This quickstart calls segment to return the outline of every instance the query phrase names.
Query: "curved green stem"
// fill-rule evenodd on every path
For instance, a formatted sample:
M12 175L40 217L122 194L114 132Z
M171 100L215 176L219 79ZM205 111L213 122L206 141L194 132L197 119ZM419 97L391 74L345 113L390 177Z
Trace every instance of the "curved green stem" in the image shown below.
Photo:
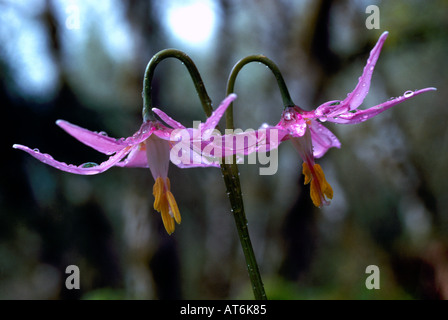
M233 164L226 164L224 158L221 167L222 173L229 197L233 214L237 227L240 240L246 260L248 270L254 293L255 298L263 301L266 297L249 236L245 214L238 171L234 157ZM212 114L213 110L212 104L199 73L193 61L184 53L175 49L167 49L159 52L151 59L147 66L145 71L142 96L144 101L143 112L143 121L156 120L152 111L151 85L156 66L163 60L170 57L179 59L187 68L193 81L205 112L208 118Z
M233 93L237 75L244 66L249 63L254 62L258 62L263 64L267 66L272 72L276 78L283 102L284 108L296 106L292 100L285 82L283 77L277 65L270 59L263 55L252 55L244 58L237 62L232 69L227 83L227 95ZM226 114L226 127L229 129L234 129L233 116L233 103L229 105Z
M152 109L152 99L151 95L152 87L151 85L155 70L158 64L163 60L167 58L175 58L181 61L187 68L193 81L204 110L207 116L210 116L213 110L211 100L208 95L201 77L194 63L190 57L182 51L175 49L165 49L155 54L149 62L145 71L143 83L143 91L142 95L144 104L142 113L144 121L153 120L155 119Z
M243 251L245 256L249 274L253 287L254 295L256 299L261 300L267 299L260 273L251 242L248 229L246 217L243 204L238 168L236 164L236 157L234 154L232 164L222 164L221 166L223 177L226 183L234 217ZM233 93L236 78L240 70L247 64L251 62L259 62L265 64L273 72L278 84L285 107L294 106L285 82L281 73L277 66L273 61L262 55L253 55L242 59L234 66L230 74L227 84L227 95ZM233 104L230 104L226 112L226 129L234 129L233 114Z
M261 276L251 242L244 208L240 182L238 169L235 158L234 156L232 164L221 164L222 175L226 185L227 191L231 206L234 219L237 229L241 245L246 262L249 276L252 286L254 296L256 300L266 300L267 298Z
M250 239L243 203L239 178L238 168L236 164L236 157L234 154L232 164L225 164L221 165L223 176L226 183L234 217L243 251L246 259L249 275L253 286L253 290L255 298L261 300L267 299L266 295ZM233 93L236 78L240 70L247 64L251 62L259 62L265 64L273 73L277 81L285 108L294 106L295 105L291 98L285 82L279 69L273 61L262 55L251 55L240 60L232 69L227 84L227 95ZM226 129L234 129L233 114L233 103L229 105L226 114Z

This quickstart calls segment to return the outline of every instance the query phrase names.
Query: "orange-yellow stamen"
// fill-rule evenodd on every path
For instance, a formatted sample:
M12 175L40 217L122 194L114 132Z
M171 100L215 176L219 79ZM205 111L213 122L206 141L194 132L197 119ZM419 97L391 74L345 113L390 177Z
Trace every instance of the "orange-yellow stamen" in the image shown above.
M310 195L314 205L320 207L324 204L328 203L327 199L333 199L333 190L329 183L326 181L325 176L321 167L319 164L314 164L311 169L308 164L304 161L303 166L303 173L305 177L305 185L311 182L310 189Z
M173 234L175 227L175 220L179 225L181 222L181 218L179 210L175 199L173 195L170 190L170 182L169 178L165 178L165 180L161 177L157 177L157 178L153 187L153 194L155 198L154 203L154 209L161 213L162 220L165 228L168 234Z

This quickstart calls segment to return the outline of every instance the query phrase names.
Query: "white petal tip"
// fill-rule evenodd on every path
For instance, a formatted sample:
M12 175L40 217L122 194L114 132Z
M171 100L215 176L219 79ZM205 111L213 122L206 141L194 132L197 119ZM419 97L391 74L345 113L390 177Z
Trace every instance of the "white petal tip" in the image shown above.
M225 101L229 101L229 99L232 103L237 97L238 96L234 93L229 94L226 98L225 98L223 102Z
M381 39L385 40L389 34L389 33L390 32L386 31L384 32L383 32L379 38L380 39Z
M56 120L56 125L61 126L62 126L62 125L67 123L67 121L61 119L57 119L59 120Z

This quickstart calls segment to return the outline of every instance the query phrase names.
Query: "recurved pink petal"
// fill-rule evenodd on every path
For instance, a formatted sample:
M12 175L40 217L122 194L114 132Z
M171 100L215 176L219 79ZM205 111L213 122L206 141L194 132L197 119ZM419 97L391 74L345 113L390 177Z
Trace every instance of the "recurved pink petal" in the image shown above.
M314 157L319 158L323 156L327 152L329 148L333 147L340 148L341 144L337 137L327 128L321 124L314 120L311 120L309 127L311 133L311 137L313 146L313 153Z
M152 111L158 115L163 121L174 129L182 129L186 127L182 125L182 124L178 122L166 114L166 113L161 110L157 108L153 108Z
M106 161L98 165L91 162L85 163L79 166L68 164L55 160L52 156L48 154L44 154L35 149L34 150L22 145L16 144L12 148L18 149L24 151L28 153L32 156L44 163L66 172L83 175L92 175L96 174L101 173L107 170L111 167L115 165L129 153L132 148L128 147L123 148L113 156L112 156Z
M145 121L141 126L137 132L132 136L125 139L121 137L120 141L124 141L128 146L134 146L141 143L147 139L155 132L159 130L158 126L165 128L160 122L150 121Z
M371 79L375 66L380 54L383 45L388 35L386 30L380 37L374 48L371 50L370 55L365 66L362 74L355 89L342 102L340 107L347 106L349 110L353 110L359 107L362 103L368 93L370 86Z
M347 112L336 117L332 118L326 119L331 122L343 124L354 124L358 123L363 122L398 104L416 96L422 93L430 91L437 90L436 88L431 87L413 91L406 91L403 95L385 102L376 106L363 110L357 110L353 112Z
M157 129L153 131L153 134L157 136L159 138L163 140L171 141L174 137L175 138L173 134L174 131L185 130L189 130L184 128L179 129L175 129L169 128L161 124L160 123L157 127Z
M326 121L326 119L329 115L331 117L333 113L339 114L340 113L334 111L337 109L341 102L340 100L333 100L324 103L315 109L312 119L313 118L317 118Z
M80 127L63 120L57 120L56 123L59 126L69 134L81 142L85 144L98 151L108 155L112 154L126 147L129 144L123 140L117 140L100 133L94 132Z
M116 166L123 167L134 167L147 168L149 167L147 159L146 149L146 145L144 144L139 144L138 146L134 146L128 156L124 159L116 164Z
M211 135L213 131L216 127L229 106L237 97L237 95L232 93L223 100L219 106L206 121L205 123L201 124L199 129L200 129L202 133L203 139L207 140Z
M315 113L316 118L321 118L325 119L328 117L335 117L348 111L355 110L361 105L368 93L374 68L379 57L383 45L389 33L386 30L380 37L378 41L372 50L363 71L362 75L359 77L357 85L353 91L342 101L329 101L316 108Z

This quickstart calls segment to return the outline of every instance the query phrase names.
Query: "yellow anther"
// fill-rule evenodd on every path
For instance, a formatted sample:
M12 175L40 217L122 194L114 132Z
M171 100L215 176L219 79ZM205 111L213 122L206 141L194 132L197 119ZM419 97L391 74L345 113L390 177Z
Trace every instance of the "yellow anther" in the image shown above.
M153 187L153 194L155 198L154 203L154 209L161 213L162 220L165 228L168 234L174 233L175 225L174 219L179 225L181 222L181 218L179 210L175 199L173 195L170 190L170 181L167 177L165 180L161 177L157 177L157 178Z
M310 189L310 196L314 205L320 207L324 204L328 203L328 199L333 199L333 190L329 183L326 180L325 176L321 167L319 164L314 164L311 169L308 164L304 161L303 166L303 173L305 177L305 185L311 182Z
M176 222L179 224L181 223L181 218L179 210L175 199L173 195L170 191L167 191L167 197L170 208Z
M174 221L170 214L169 213L169 205L167 200L166 202L166 195L164 195L163 198L164 201L161 202L161 215L164 226L168 234L172 234L173 233L175 228Z
M303 162L302 167L303 168L302 173L303 171L305 181L304 182L305 185L309 183L312 179L312 174L310 169L307 163L305 162Z
M326 180L325 176L321 167L319 164L315 164L314 167L314 169L319 181L321 192L325 195L327 199L332 199L333 197L333 190L329 183Z
M163 179L160 177L158 177L155 182L154 186L153 187L153 194L155 198L154 205L154 209L160 212L160 205L162 197L164 192L164 188Z

